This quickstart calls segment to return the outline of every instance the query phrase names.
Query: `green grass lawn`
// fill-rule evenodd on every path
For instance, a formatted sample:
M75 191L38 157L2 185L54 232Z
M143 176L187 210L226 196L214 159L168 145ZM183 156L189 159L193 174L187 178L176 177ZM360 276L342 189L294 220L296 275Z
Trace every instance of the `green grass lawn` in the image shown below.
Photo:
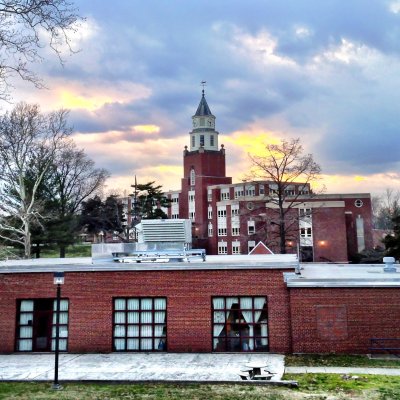
M340 375L326 374L308 374L296 375L285 375L285 379L298 380L300 385L299 389L293 389L263 385L255 385L223 384L219 385L205 384L145 384L141 383L125 384L94 384L72 383L65 384L62 391L53 391L49 383L0 383L0 400L6 399L21 400L45 400L49 399L68 400L121 400L135 399L158 400L277 400L303 400L307 399L318 400L351 400L396 400L400 399L400 383L398 377L376 376L361 376L356 379L344 379Z
M316 366L314 367L322 366L345 367L378 367L376 368L385 367L400 368L400 358L394 359L371 359L364 355L327 354L323 355L313 354L304 354L300 355L289 355L285 356L285 366Z
M66 250L66 258L83 257L91 257L91 245L89 244L77 244L69 246L68 246ZM57 248L53 248L51 249L43 249L41 252L41 257L44 258L58 258L59 256L59 249Z

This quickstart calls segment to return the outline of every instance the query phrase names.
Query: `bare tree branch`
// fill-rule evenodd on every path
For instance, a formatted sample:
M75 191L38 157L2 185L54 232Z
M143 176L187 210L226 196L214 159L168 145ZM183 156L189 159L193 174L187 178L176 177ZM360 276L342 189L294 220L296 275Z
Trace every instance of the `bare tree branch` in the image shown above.
M1 0L0 5L0 100L10 100L10 92L12 88L11 79L16 76L32 83L39 88L45 87L42 81L31 69L31 65L43 61L40 50L45 47L52 49L57 56L61 64L64 64L63 51L65 47L70 54L76 52L71 46L71 35L76 32L82 19L78 16L76 7L70 2L66 0Z

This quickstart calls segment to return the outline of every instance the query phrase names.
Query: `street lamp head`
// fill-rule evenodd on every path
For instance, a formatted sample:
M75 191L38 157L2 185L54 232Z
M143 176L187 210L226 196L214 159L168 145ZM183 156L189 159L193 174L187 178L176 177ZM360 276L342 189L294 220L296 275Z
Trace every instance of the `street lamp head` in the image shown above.
M54 272L54 284L64 284L64 272Z

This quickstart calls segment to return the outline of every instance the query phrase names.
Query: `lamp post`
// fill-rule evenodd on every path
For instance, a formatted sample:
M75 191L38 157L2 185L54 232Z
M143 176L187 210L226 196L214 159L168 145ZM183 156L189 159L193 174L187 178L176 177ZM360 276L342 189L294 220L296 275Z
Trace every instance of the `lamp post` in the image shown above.
M64 272L54 272L54 284L57 285L56 309L56 327L55 350L55 362L54 377L54 381L51 389L58 390L62 389L62 387L59 383L58 378L59 352L59 332L60 312L61 290L61 285L64 284Z

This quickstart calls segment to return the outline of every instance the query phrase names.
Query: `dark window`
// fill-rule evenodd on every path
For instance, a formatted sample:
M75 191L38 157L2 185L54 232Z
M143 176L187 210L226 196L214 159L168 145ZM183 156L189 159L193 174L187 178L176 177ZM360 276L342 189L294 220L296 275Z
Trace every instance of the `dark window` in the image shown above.
M203 146L204 148L204 135L200 135L200 146Z
M166 298L114 298L113 326L113 351L166 351Z
M214 135L211 135L210 138L210 146L213 147L214 145Z
M268 321L267 296L258 296L254 297L246 296L237 296L235 297L212 297L213 344L213 350L223 352L230 351L234 352L249 351L269 351L268 330Z

